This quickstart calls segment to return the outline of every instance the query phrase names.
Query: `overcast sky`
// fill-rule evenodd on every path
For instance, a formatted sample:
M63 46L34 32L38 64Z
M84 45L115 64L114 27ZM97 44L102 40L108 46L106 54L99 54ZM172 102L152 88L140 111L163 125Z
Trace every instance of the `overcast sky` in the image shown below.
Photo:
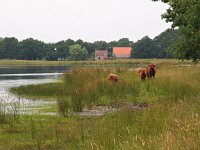
M74 40L81 39L88 42L94 42L92 41L103 40L109 42L113 40L118 40L121 38L128 38L135 42L143 37L147 35L151 38L153 38L171 26L161 19L161 16L169 6L160 2L153 2L150 0L0 0L0 37L15 37L21 40L31 37L37 39L47 42L56 42L70 38Z

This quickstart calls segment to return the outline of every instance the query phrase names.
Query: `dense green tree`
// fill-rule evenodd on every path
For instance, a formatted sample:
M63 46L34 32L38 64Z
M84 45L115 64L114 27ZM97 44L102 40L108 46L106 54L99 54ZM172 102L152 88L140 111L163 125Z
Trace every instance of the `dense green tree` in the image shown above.
M37 59L56 60L64 60L68 59L75 60L87 60L85 59L94 60L94 55L95 49L104 49L108 50L109 57L113 58L112 57L112 53L113 47L126 46L131 46L134 51L132 57L137 58L168 58L169 56L164 51L168 46L172 45L172 41L176 41L177 37L177 30L169 30L171 31L166 31L162 33L153 40L148 37L144 37L144 38L135 43L127 38L124 38L117 41L112 41L108 43L104 41L96 41L92 43L86 42L80 40L74 41L70 39L57 42L58 43L45 43L41 41L35 40L31 38L18 42L18 40L14 38L15 39L6 38L0 41L0 59L6 58L9 59L24 59L33 60ZM87 55L78 51L78 56L74 55L74 52L70 53L70 47L77 44L82 47L76 49L84 49ZM9 48L11 47L17 47L15 48Z
M56 46L57 53L58 57L62 60L64 60L69 58L69 46L74 45L75 44L74 40L70 39L66 40L60 41L55 44Z
M172 22L172 27L173 29L177 27L178 27L182 36L180 38L179 42L176 43L178 44L174 44L173 47L175 51L176 56L180 59L191 59L195 62L199 60L200 58L200 10L200 0L159 0L167 4L171 7L168 8L166 13L162 15L162 19L163 18L168 22ZM160 1L158 0L152 0L155 1Z
M179 37L179 30L171 30L169 29L163 32L159 35L154 38L153 40L158 48L163 49L167 49L172 43L177 42L177 41Z
M86 60L87 58L88 52L86 48L84 46L82 49L81 45L77 44L70 46L69 49L70 59L73 60Z
M40 61L43 57L45 49L45 43L41 41L36 40L32 38L28 38L30 39L26 39L20 42L20 48L21 52L19 58L19 59L34 60L39 59Z
M58 53L56 47L57 46L53 43L48 43L46 44L45 45L45 50L43 52L43 59L50 60L58 60Z
M126 38L121 38L123 39L119 39L118 42L117 46L120 47L127 47L131 46L132 42L128 40L130 39Z
M69 56L69 52L68 47L65 41L63 40L64 41L60 41L56 43L56 49L58 57L62 60L64 60Z
M75 40L75 44L78 44L82 47L84 47L84 41L80 39L79 38L76 42Z
M5 38L1 41L0 52L0 56L1 54L0 58L3 59L15 59L18 53L19 48L19 44L17 39L13 37L9 38L5 37L7 38Z
M153 41L152 39L151 39L147 36L143 37L142 39L135 43L133 47L134 47L134 50L132 54L132 58L160 58L158 51L159 52L158 46L157 48Z
M107 43L104 41L95 41L93 44L95 49L98 50L106 50L107 48Z
M4 56L4 53L2 48L3 44L3 38L0 37L0 58L1 60Z
M95 51L94 44L89 42L84 42L84 46L82 47L85 47L87 49L88 53L88 58L91 60L95 59L94 58L94 53Z
M177 42L180 37L179 30L171 30L169 29L163 32L159 35L154 38L153 41L159 50L159 54L160 58L170 58L172 57L172 53L171 48L173 44Z
M118 46L118 42L116 41L112 41L108 43L108 47L110 48L117 47Z

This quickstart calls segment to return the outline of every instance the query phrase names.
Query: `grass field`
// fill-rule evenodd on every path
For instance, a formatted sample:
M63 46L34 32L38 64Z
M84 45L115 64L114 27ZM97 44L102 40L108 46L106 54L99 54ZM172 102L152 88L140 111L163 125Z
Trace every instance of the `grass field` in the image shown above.
M184 64L193 63L190 61L184 61L184 62L174 59L121 59L123 60L117 59L119 60L114 60L96 61L51 61L33 60L0 60L0 66L11 65L11 66L22 65L57 65L110 65L114 64L115 65L120 64L118 65L125 64L140 64L138 65L143 64L153 63L162 64Z
M196 65L182 65L178 66L172 64L178 64L172 61L168 63L164 61L158 63L157 68L156 78L148 81L141 82L139 77L134 70L131 70L130 67L120 67L106 68L102 67L94 68L76 68L70 74L66 74L63 78L63 82L38 85L32 85L25 87L14 88L11 92L25 96L38 98L45 97L57 101L57 111L59 115L16 115L15 113L9 114L1 113L0 116L5 119L0 120L0 149L94 149L100 149L111 150L120 149L124 150L131 149L181 149L199 149L200 145L200 86L199 82L200 78L200 68ZM149 105L148 109L135 110L127 109L117 112L109 113L103 116L91 117L84 117L69 115L73 111L81 111L84 107L92 108L98 105L115 105L123 103L141 103L145 102ZM107 77L110 72L119 74L119 82L115 84L107 82Z

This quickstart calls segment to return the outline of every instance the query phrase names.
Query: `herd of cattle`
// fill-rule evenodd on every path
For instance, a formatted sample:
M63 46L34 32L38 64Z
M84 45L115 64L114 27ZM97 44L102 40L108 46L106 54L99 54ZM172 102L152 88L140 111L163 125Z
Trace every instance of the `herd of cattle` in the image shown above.
M156 73L155 66L157 65L153 64L148 64L146 68L140 68L136 69L137 73L139 74L142 81L146 79L146 76L148 79L153 78L154 78ZM118 82L119 78L118 75L111 73L110 75L109 73L108 80L114 83Z

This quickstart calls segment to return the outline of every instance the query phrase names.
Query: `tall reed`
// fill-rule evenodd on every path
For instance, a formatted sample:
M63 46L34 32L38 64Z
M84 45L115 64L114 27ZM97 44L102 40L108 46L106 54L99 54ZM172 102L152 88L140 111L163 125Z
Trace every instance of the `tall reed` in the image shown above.
M7 103L3 101L1 101L0 104L0 124L8 124L13 125L17 123L18 121L19 123L20 117L19 109L20 105L20 102L18 101L10 103Z
M107 80L107 77L111 71L123 76L124 73L126 73L126 70L116 69L94 68L85 68L81 69L74 70L70 73L65 74L64 79L64 88L60 89L60 91L59 95L62 95L69 98L60 98L58 97L57 103L61 104L62 99L66 101L70 100L69 104L71 104L71 107L73 111L82 111L83 107L88 106L86 107L91 108L96 105L101 104L105 105L106 104L111 105L109 104L114 104L122 102L125 102L127 97L128 97L134 101L137 99L133 98L138 96L139 90L138 86L136 86L134 82L129 80L123 79L123 77L121 77L119 81L115 84ZM60 111L65 107L60 106L59 112Z

